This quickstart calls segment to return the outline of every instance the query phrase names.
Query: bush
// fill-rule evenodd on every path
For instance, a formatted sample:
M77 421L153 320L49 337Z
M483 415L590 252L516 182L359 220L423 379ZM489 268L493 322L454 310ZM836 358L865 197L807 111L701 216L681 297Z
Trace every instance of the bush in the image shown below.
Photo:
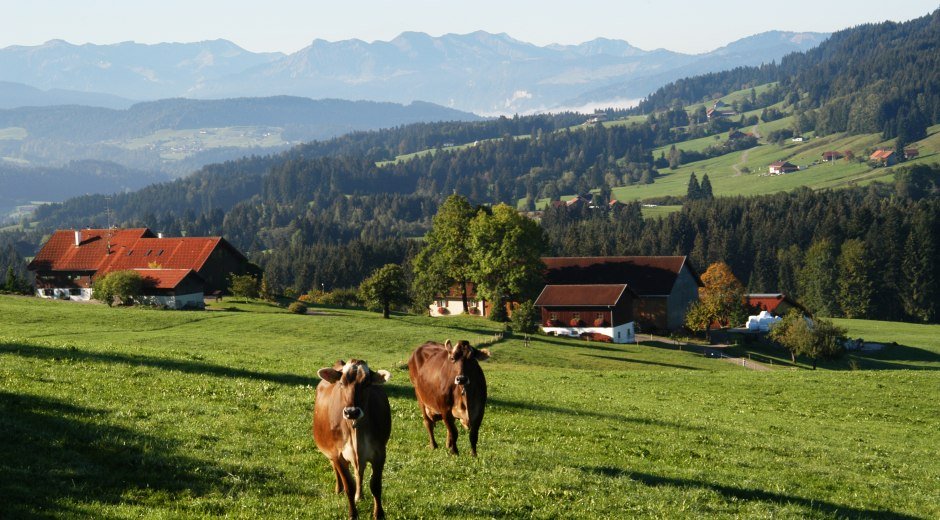
M241 298L247 303L249 299L259 298L260 293L259 282L257 278L248 274L244 275L235 275L233 274L229 276L230 285L229 289L234 297Z
M124 305L129 305L133 303L133 297L139 295L143 287L143 278L138 272L130 270L112 272L103 277L94 280L92 298L105 302L108 306L112 306L114 302L114 298L118 298Z
M300 315L306 314L308 309L306 305L299 301L291 303L288 307L288 311L295 314L302 314Z
M357 289L346 289L337 289L327 293L325 293L321 299L321 303L325 305L345 308L348 307L360 307L364 304L359 297Z
M536 323L539 318L538 311L531 301L525 301L518 305L514 310L511 317L513 328L521 333L528 334L534 333L538 328Z

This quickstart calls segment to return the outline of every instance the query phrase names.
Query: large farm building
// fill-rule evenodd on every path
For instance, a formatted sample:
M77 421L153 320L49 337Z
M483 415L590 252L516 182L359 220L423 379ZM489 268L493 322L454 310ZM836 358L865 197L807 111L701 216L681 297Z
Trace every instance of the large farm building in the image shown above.
M127 229L99 229L57 230L27 267L36 274L36 296L72 300L89 300L92 295L92 285L95 279L117 271L131 270L140 274L144 281L144 290L138 299L148 303L175 308L202 308L206 294L221 293L227 289L230 274L259 274L258 268L251 264L243 254L221 237L164 237L146 228Z

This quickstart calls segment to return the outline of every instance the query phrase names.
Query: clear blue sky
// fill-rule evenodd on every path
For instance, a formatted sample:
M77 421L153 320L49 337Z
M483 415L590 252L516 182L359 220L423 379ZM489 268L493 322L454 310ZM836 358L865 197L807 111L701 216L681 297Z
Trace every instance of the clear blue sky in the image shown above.
M252 51L296 52L317 37L332 41L353 38L369 41L391 39L403 31L422 31L436 36L447 33L465 33L481 30L506 33L515 38L540 45L578 43L598 37L621 39L643 49L665 48L688 53L706 52L745 36L773 29L828 32L860 24L888 20L901 21L925 15L939 7L937 0L870 1L866 0L734 0L722 1L686 0L446 0L300 0L2 0L0 11L0 48L12 45L36 45L51 39L63 39L73 43L114 43L124 41L154 43L167 41L188 42L224 38Z

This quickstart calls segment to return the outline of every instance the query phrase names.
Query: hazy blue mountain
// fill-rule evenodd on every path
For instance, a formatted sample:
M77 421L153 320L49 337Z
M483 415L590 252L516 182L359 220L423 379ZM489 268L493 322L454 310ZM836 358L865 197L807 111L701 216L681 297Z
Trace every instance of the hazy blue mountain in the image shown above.
M132 105L134 101L116 96L94 92L83 92L59 89L43 90L22 83L0 82L0 109L8 109L20 107L36 107L62 105L80 105L111 108L117 109L126 108Z
M283 58L281 53L251 53L226 40L217 40L194 43L163 43L152 45L129 42L107 45L84 44L77 46L61 40L52 40L37 46L11 46L0 50L0 81L24 83L41 89L62 89L86 92L99 92L132 99L155 99L181 96L205 82Z
M590 103L597 103L604 100L633 99L644 97L661 86L682 78L730 69L741 66L754 66L773 61L779 62L782 57L793 52L801 52L815 47L828 38L828 34L806 32L800 33L777 31L770 31L738 40L728 45L707 53L697 55L696 59L671 69L650 74L639 74L633 77L590 89L562 104L572 106Z
M611 100L639 98L670 81L689 75L776 60L788 53L807 49L821 42L827 35L818 33L790 33L775 31L745 38L709 53L690 55L660 49L646 52L624 41L600 38L576 45L538 46L501 34L479 31L463 35L451 34L435 37L419 32L405 32L390 41L367 42L356 39L333 42L317 39L305 48L288 55L275 53L255 54L224 40L194 43L87 45L72 45L57 39L35 47L14 46L0 49L0 81L18 82L43 89L64 89L82 92L98 92L139 100L179 97L210 99L287 95L314 98L360 99L404 103L420 100L482 114L522 112L563 107L571 103L600 103Z

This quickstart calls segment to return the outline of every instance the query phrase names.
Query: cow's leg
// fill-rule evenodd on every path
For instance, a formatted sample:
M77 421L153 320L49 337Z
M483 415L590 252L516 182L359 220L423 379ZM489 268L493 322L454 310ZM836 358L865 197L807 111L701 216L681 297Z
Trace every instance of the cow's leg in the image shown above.
M336 468L334 464L333 468L336 481L335 489L335 493L339 494L344 492L343 482L342 479L341 474Z
M362 499L362 487L363 477L365 470L366 465L366 461L362 459L358 459L355 464L355 501L358 502Z
M447 445L451 453L455 455L458 455L457 440L458 433L453 415L448 413L443 417L447 430Z
M430 442L430 447L435 450L438 446L435 439L434 434L434 425L435 421L431 418L426 408L423 405L421 408L424 424L429 436Z
M358 513L356 508L354 487L349 469L347 461L339 459L332 460L334 471L341 477L343 489L345 490L349 509L349 519L358 519Z
M373 496L374 507L373 510L373 516L376 520L385 518L385 514L382 505L381 497L382 489L382 477L384 468L385 458L384 454L376 456L376 459L372 461L372 473L370 481L370 490Z
M476 449L477 443L480 424L472 424L469 430L469 440L471 449L471 453L473 457L477 457L477 451Z

